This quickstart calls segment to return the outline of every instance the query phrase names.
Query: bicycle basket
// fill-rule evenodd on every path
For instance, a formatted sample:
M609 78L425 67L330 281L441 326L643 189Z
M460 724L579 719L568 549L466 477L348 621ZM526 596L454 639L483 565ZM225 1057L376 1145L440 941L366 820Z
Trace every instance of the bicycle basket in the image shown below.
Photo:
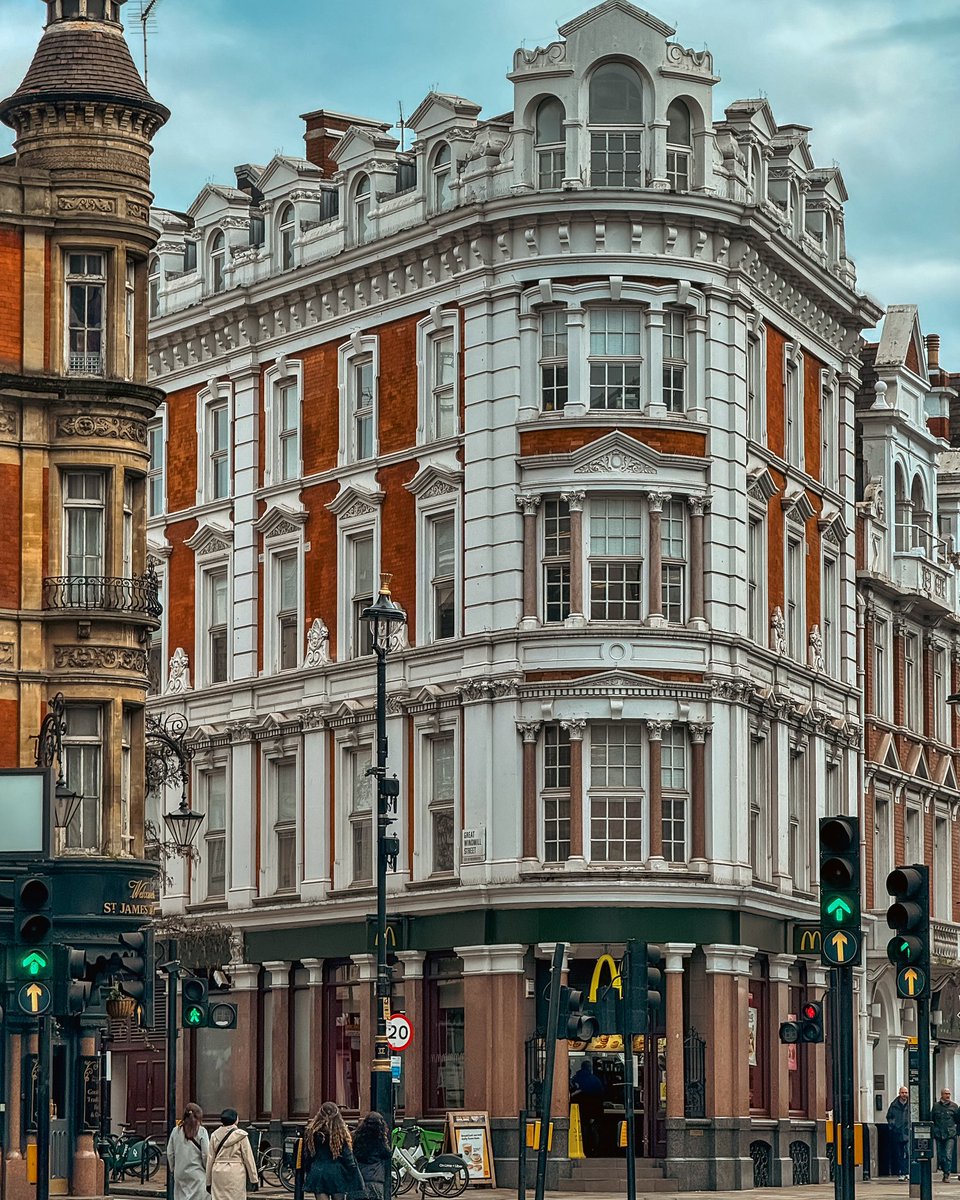
M416 1128L411 1128L407 1129L403 1129L399 1143L402 1148L409 1150L419 1149L421 1144L421 1136L420 1131Z
M440 1152L443 1146L445 1135L443 1131L427 1130L423 1129L420 1135L423 1148L426 1154L431 1157Z

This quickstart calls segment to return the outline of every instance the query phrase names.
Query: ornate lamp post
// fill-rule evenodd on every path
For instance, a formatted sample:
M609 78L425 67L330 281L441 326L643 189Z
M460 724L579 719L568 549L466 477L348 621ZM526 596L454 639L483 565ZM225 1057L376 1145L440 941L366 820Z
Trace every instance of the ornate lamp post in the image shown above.
M377 783L377 931L376 1028L371 1077L371 1107L381 1114L391 1129L393 1124L393 1095L387 1025L390 1014L391 979L386 952L386 884L388 865L395 866L400 843L396 837L388 835L388 827L394 818L398 787L396 779L386 779L388 745L386 729L386 659L391 639L406 620L406 613L391 597L389 585L392 575L382 574L377 601L361 613L361 618L369 623L373 650L377 659L376 690L376 728L377 748L376 765L368 770Z
M54 790L54 823L57 830L66 831L78 813L83 799L82 795L69 788L64 778L63 749L63 735L66 728L64 695L59 692L47 703L50 711L44 716L37 739L35 762L38 767L50 769L56 761L57 777Z

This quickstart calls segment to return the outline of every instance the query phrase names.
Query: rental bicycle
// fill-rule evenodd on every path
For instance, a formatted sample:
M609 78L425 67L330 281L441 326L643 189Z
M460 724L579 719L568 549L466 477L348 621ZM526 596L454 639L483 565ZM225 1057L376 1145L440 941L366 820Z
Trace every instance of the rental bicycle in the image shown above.
M392 1193L401 1196L418 1183L421 1195L425 1195L428 1186L434 1195L446 1197L458 1197L469 1184L469 1172L465 1162L459 1155L439 1153L443 1140L443 1133L432 1133L414 1124L395 1128L393 1135Z
M126 1179L144 1181L153 1177L159 1169L164 1156L163 1151L151 1138L141 1136L133 1126L123 1126L120 1134L106 1133L98 1137L97 1148L111 1182L118 1182Z

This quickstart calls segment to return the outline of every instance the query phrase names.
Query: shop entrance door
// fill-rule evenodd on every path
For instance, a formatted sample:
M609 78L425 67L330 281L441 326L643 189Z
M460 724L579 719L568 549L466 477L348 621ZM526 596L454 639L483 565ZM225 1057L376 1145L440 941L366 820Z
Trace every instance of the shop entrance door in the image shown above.
M637 1152L651 1158L664 1158L666 1153L666 1040L662 1030L652 1025L646 1036L641 1068L643 1104L643 1150Z
M70 1160L71 1155L70 1136L70 1120L71 1114L69 1110L71 1090L68 1086L68 1047L55 1039L52 1048L50 1086L51 1111L50 1132L50 1195L67 1195L69 1190Z

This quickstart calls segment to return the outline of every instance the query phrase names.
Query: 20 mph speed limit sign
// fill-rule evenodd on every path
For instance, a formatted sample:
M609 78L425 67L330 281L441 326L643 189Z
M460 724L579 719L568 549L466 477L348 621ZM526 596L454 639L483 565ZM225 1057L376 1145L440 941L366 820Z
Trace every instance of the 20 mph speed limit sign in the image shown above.
M396 1052L405 1050L411 1042L413 1037L413 1026L404 1014L394 1014L388 1019L387 1030L389 1044L392 1050Z

